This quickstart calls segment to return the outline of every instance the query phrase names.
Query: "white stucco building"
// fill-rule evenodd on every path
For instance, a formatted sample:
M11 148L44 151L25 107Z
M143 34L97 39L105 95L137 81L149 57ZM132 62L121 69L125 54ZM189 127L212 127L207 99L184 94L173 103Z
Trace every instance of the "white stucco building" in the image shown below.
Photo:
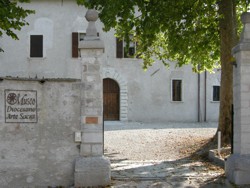
M218 115L219 101L220 72L215 71L215 74L203 73L200 75L193 73L190 66L185 66L181 68L176 68L173 62L168 70L162 64L157 63L147 71L143 71L141 60L136 58L126 58L121 45L123 44L117 42L113 31L106 33L102 31L102 24L98 21L97 28L100 38L105 42L105 52L103 56L103 68L102 73L103 79L110 78L111 80L103 80L106 82L104 90L104 119L109 120L152 122L178 121L185 122L208 121L218 121ZM8 37L4 36L0 39L1 45L5 52L0 54L0 77L39 78L57 78L80 79L81 75L80 68L80 58L77 51L78 41L82 40L83 37L86 32L87 22L84 18L86 11L83 7L78 7L74 0L54 1L45 1L35 0L28 4L24 4L25 7L36 11L35 15L30 15L27 19L30 24L17 33L20 40L15 41ZM119 87L112 85L117 83ZM133 46L130 53L133 53ZM119 46L121 49L117 50Z

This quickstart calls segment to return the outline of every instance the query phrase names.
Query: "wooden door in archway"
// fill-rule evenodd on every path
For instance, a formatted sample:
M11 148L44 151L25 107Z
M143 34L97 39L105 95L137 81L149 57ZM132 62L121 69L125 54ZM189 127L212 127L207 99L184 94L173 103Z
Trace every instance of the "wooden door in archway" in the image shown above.
M108 78L104 79L103 80L103 111L104 122L106 120L112 121L119 120L120 108L120 90L119 86L115 80Z

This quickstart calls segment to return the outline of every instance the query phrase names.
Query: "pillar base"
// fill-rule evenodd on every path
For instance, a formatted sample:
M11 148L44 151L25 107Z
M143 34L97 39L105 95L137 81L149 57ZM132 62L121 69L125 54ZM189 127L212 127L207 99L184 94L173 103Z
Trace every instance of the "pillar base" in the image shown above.
M76 159L75 168L74 179L75 183L75 187L90 187L105 186L110 184L111 178L111 169L110 160L103 156L99 156L101 157L81 157Z
M227 179L231 182L237 185L241 185L250 184L250 180L249 176L250 172L250 155L246 155L232 154L227 160L225 164L225 171Z

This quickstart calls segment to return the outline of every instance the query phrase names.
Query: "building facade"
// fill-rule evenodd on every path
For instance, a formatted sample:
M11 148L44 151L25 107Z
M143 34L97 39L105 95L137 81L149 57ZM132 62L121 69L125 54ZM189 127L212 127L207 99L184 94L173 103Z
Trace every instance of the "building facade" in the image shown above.
M136 49L135 45L131 43L130 52L125 53L122 47L126 45L116 40L113 30L107 33L102 31L102 23L98 22L97 25L98 34L105 44L105 52L103 56L103 67L102 76L107 85L117 84L119 87L115 93L105 88L104 97L104 112L106 120L153 122L179 121L184 122L209 121L217 121L218 117L220 74L216 69L215 74L205 73L197 74L192 72L191 66L185 66L181 68L175 68L175 63L170 63L170 68L166 68L160 63L156 63L145 72L142 68L142 61L137 58L130 57L129 54L133 53ZM1 40L1 44L5 52L0 54L1 64L1 77L48 78L59 78L80 79L81 75L80 68L80 53L77 45L83 38L86 32L87 23L84 19L86 9L77 6L74 1L40 1L38 0L24 6L37 11L35 14L28 17L29 26L23 28L18 34L20 40L14 41L10 38L4 36Z

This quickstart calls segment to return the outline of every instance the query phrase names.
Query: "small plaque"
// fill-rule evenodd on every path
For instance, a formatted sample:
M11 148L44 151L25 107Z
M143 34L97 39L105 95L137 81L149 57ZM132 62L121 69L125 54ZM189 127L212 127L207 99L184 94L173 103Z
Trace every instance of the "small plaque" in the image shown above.
M37 91L31 90L5 90L5 122L8 123L37 123L38 119L37 114Z
M85 122L86 120L86 124L98 124L98 117L86 117Z

